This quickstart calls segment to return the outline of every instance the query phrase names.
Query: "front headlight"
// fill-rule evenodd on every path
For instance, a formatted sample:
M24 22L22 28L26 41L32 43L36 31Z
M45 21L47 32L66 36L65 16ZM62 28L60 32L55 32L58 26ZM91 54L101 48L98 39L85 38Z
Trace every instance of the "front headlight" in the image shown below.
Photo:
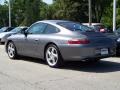
M119 39L118 37L117 42L120 42L120 38Z

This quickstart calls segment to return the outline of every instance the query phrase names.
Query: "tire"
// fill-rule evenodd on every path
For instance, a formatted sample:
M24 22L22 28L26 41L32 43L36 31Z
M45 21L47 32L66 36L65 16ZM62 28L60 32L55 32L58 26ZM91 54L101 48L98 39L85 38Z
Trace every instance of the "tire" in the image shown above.
M45 59L48 65L53 68L58 68L62 66L63 64L63 60L59 50L56 45L51 44L47 46L49 47L46 48L45 55Z
M7 45L7 53L10 59L16 59L18 55L17 54L16 48L13 42L9 42Z

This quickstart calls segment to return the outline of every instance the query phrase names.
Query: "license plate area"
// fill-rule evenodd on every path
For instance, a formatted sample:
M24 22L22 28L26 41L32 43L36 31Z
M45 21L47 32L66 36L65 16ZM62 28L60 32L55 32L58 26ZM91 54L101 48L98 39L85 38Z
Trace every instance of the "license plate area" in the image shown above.
M100 49L96 49L96 54L99 55L108 55L109 53L109 49L107 48L98 48Z
M108 48L105 48L101 49L101 55L108 55L109 53Z

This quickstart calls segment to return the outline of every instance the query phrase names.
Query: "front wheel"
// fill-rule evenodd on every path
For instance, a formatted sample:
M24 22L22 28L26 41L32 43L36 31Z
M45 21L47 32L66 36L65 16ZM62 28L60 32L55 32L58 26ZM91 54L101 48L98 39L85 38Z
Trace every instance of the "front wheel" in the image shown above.
M47 62L47 63L50 67L57 68L63 65L63 60L59 50L56 46L51 44L51 45L48 46L45 53L45 58Z
M14 59L17 58L17 54L15 46L13 42L9 42L7 45L7 52L10 59Z

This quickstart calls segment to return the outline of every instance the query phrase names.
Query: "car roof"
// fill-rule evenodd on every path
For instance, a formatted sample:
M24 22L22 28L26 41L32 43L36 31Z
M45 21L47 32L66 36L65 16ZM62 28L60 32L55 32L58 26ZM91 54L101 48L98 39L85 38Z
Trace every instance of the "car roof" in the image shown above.
M62 22L71 22L73 21L63 20L41 20L43 21L39 21L36 23L43 22L53 23L56 24Z
M92 26L97 25L104 25L101 23L92 23ZM84 25L89 25L89 23L81 23Z

